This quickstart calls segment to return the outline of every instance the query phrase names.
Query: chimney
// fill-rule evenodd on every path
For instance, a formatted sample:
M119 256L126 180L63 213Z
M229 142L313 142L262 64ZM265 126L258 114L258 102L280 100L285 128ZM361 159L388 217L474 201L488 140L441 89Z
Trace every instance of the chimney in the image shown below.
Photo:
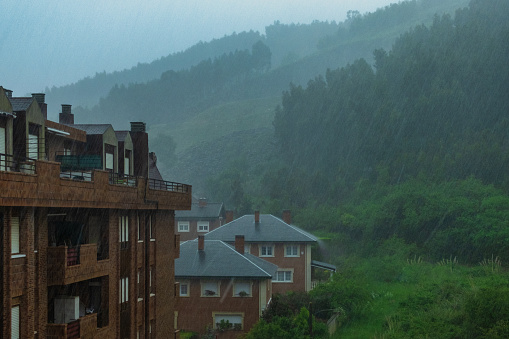
M71 109L72 105L66 104L62 104L62 113L59 114L59 123L64 124L74 124L74 116Z
M146 124L143 122L131 122L131 136L133 143L133 154L134 176L141 176L148 179L149 173L148 166L149 156L148 139L148 135L146 132Z
M289 210L283 210L283 221L288 224L291 224L292 222L291 211Z
M32 93L32 98L34 98L37 102L45 119L47 119L47 105L45 102L45 94L43 93Z
M236 251L240 253L240 254L244 254L245 246L244 235L236 235L235 238L235 247Z
M199 198L199 207L203 207L207 206L207 199L205 198Z
M260 221L260 213L259 211L255 211L254 218L255 216L255 222L257 225Z
M226 211L226 223L232 222L234 217L234 213L233 210L228 210L230 211Z
M12 95L13 91L12 90L4 89L5 92L7 97L11 99L12 99Z
M204 237L205 236L201 235L199 236L198 237L198 250L203 251L204 249Z

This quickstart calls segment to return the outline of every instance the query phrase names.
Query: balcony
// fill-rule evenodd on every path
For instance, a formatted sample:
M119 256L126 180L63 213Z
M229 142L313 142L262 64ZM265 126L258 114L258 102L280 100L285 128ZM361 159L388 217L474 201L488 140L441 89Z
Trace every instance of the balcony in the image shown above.
M64 246L56 246L48 248L48 286L59 285L65 285L77 282L95 278L109 274L109 259L99 260L102 258L98 255L97 244L85 244L74 247Z
M98 320L97 313L94 313L83 316L76 320L69 323L61 324L48 324L47 331L47 339L59 338L59 339L63 338L72 339L76 338L93 337L98 328Z
M34 159L30 159L25 157L20 157L7 154L0 153L0 171L4 171L15 172L30 174L36 174L36 162Z

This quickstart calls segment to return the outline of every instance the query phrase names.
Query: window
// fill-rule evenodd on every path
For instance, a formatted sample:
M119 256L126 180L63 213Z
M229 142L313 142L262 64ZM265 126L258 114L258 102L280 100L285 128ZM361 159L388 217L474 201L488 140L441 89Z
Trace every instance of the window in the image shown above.
M197 223L197 228L198 232L208 232L209 230L209 222L207 221L201 221Z
M20 306L18 305L11 308L11 338L14 339L19 339L20 337Z
M240 281L234 283L234 289L233 287L235 297L244 297L251 296L252 292L251 291L251 283L249 282L243 281L245 282Z
M28 158L36 160L39 158L39 127L36 125L29 124L28 147Z
M244 247L244 252L245 254L249 254L250 252L250 244L245 244Z
M264 245L260 246L260 257L274 257L274 246L272 245Z
M153 241L155 240L155 233L153 227L152 221L152 217L153 216L149 215L149 220L148 218L149 226L149 230L150 240Z
M138 301L139 301L143 300L143 296L142 279L142 273L141 269L138 269L137 274L137 291Z
M178 224L178 232L189 232L189 222L187 221L179 221Z
M129 232L128 223L128 217L129 216L125 215L119 217L119 233L120 249L124 249L128 248L128 230Z
M286 245L285 248L285 257L299 257L299 245Z
M142 239L142 232L140 222L140 217L138 214L137 219L137 238L139 242L140 242L144 241Z
M189 295L189 282L187 281L183 281L178 285L180 286L179 295L180 296L188 297Z
M155 270L153 266L150 266L149 273L149 280L150 296L154 296L155 294Z
M16 254L20 253L20 237L19 239L20 233L20 221L19 217L11 217L11 252L12 254Z
M224 330L243 330L243 314L219 313L213 313L214 322L217 329Z
M125 277L120 279L119 300L120 304L127 304L128 300L128 290L129 278L127 277Z
M272 280L272 282L293 282L293 269L281 269L283 270L278 270Z
M124 165L124 173L125 175L129 175L130 173L130 164L131 152L130 150L126 150L125 152Z
M204 297L218 297L220 296L219 283L218 281L205 281L201 282L201 296Z

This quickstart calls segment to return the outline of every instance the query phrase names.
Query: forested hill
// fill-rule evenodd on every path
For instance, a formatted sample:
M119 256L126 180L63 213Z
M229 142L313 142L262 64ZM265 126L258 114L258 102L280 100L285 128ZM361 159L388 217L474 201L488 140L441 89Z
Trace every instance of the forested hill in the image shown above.
M420 176L436 181L463 178L473 175L486 182L509 187L509 140L507 136L509 124L509 65L507 61L509 52L509 1L472 1L469 9L459 10L453 20L449 15L435 17L432 27L418 26L400 37L389 52L381 49L375 51L375 70L362 59L344 68L327 72L326 78L319 77L309 83L307 87L294 86L284 94L282 108L277 110L275 121L276 135L288 163L309 173L319 172L328 177L334 177L349 183L357 182L361 178L374 181L382 180L392 184Z
M416 0L388 6L374 13L363 15L353 11L348 20L340 23L316 22L309 24L295 24L285 25L277 22L266 28L265 36L255 32L245 32L226 37L207 43L200 43L186 51L165 57L148 64L140 64L131 69L110 74L98 73L93 77L81 80L74 84L58 88L53 88L47 92L48 103L58 105L63 102L70 102L77 106L91 107L97 103L100 97L105 98L99 105L83 114L84 119L95 121L107 115L111 118L121 120L125 111L128 117L144 119L147 111L160 115L164 111L152 111L166 107L160 103L161 96L145 96L144 110L134 105L126 107L131 95L130 86L145 92L142 86L149 82L148 87L155 86L168 71L183 74L199 67L201 72L207 73L224 78L230 74L221 74L223 70L231 73L230 70L207 69L206 62L214 69L216 59L221 59L237 52L250 51L255 42L260 41L270 49L272 56L269 72L256 78L250 76L241 86L244 91L244 96L250 99L267 95L279 95L290 83L303 84L318 74L323 74L327 68L334 68L342 66L360 57L371 59L372 49L382 47L389 48L396 37L407 29L419 23L430 23L434 13L452 12L456 9L466 4L468 0L452 0L444 3L433 0ZM200 92L204 82L211 80L210 74L196 74L187 88L186 97L179 96L185 101L192 97L204 102L208 101L210 92ZM179 82L172 86L161 80L159 93L169 93L175 90L175 86L180 87ZM170 108L165 121L171 122L173 112ZM125 104L115 107L119 100L125 100ZM375 32L368 28L371 24L376 24ZM233 93L230 100L239 100L238 96ZM233 81L236 87L239 83L239 78L235 77ZM176 103L177 107L186 106L186 103ZM212 99L211 104L217 103ZM398 10L401 6L405 10Z

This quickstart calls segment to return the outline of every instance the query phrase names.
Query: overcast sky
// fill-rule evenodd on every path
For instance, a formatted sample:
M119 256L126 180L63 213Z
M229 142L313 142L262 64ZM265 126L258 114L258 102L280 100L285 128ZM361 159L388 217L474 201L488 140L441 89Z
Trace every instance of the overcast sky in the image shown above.
M277 20L284 24L295 23L310 23L314 20L343 21L348 10L357 10L362 13L371 12L397 0L228 0L85 0L0 0L0 85L14 91L15 96L44 91L45 87L59 86L74 82L86 76L92 76L97 72L108 72L130 68L140 62L149 62L172 53L184 50L200 41L206 41L236 32L253 30L265 34L264 28Z

